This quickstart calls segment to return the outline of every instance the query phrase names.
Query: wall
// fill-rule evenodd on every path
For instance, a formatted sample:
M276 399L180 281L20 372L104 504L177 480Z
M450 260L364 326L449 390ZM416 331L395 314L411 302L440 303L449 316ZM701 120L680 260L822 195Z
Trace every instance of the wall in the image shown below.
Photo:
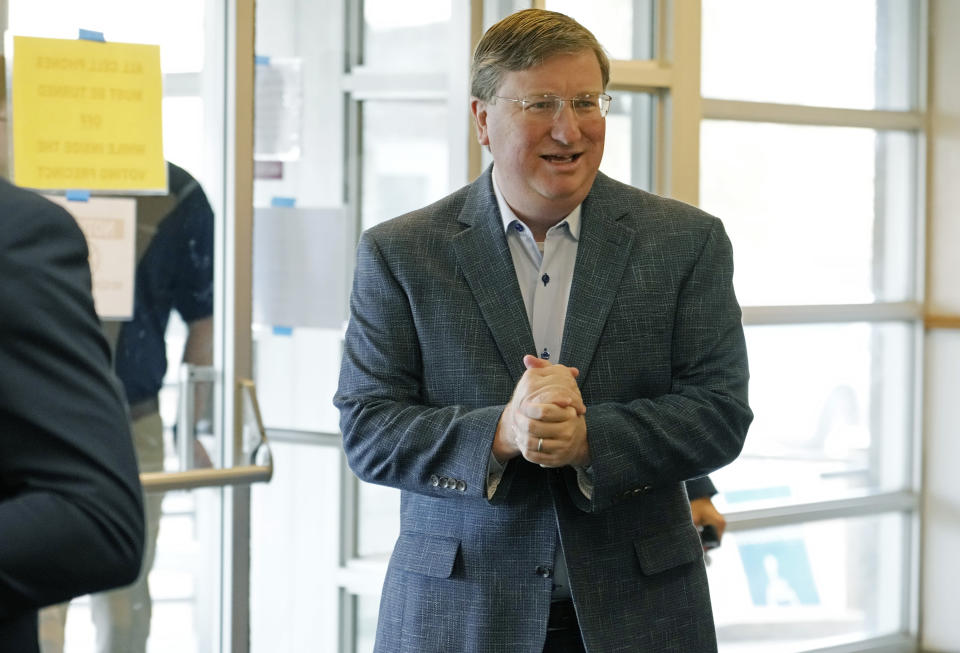
M924 651L960 652L960 624L957 595L960 584L960 489L956 480L960 463L960 403L956 400L960 385L960 331L956 328L936 328L928 331L925 381L926 399L924 444L925 474L922 581L921 586L921 644ZM930 26L933 35L930 56L930 94L929 185L928 312L933 315L960 316L960 183L960 85L958 81L957 64L960 59L960 3L949 0L932 0L930 4Z

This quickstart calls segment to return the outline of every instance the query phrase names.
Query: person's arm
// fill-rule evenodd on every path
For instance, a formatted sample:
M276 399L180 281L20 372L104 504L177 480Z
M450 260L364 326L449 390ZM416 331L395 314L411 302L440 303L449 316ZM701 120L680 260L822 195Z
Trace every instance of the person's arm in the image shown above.
M671 383L665 394L622 402L591 402L587 396L586 429L591 458L592 497L584 502L573 470L565 471L569 495L583 511L597 512L627 498L708 473L731 462L740 452L752 415L747 402L748 369L740 310L732 287L732 249L720 222L712 220L699 245L692 243L694 257L687 265L677 294L670 343ZM638 363L624 359L623 365Z
M424 373L418 336L408 297L391 270L370 232L360 237L351 300L351 317L345 336L338 391L333 400L339 410L343 445L349 466L361 480L440 498L473 497L487 498L487 476L495 432L511 389L503 388L504 403L471 409L458 405L430 406L423 399ZM451 354L449 383L455 384L463 363ZM496 494L506 495L511 476L508 469ZM495 375L489 382L492 386L500 382Z
M188 322L188 336L184 347L183 362L195 365L206 366L212 365L213 361L213 317L208 317Z
M184 363L201 366L210 366L213 362L213 317L208 317L188 322L188 334L182 359ZM194 413L198 420L208 418L212 400L210 384L201 382L194 387ZM199 439L194 439L193 450L194 458L193 463L194 468L209 468L213 466L209 453Z
M0 181L0 358L0 619L75 596L133 582L140 568L144 537L142 497L127 413L119 385L110 371L109 354L92 302L86 244L77 225L65 211L32 194L16 190Z
M686 482L686 487L691 509L691 513L694 524L700 529L706 526L711 526L716 530L717 542L721 541L726 527L726 520L713 503L711 497L718 493L713 483L707 475L696 479L691 479Z
M692 518L695 525L700 529L706 526L711 526L716 530L717 538L717 542L721 541L726 527L726 522L725 518L714 505L710 497L699 497L690 501Z
M691 501L701 498L710 498L717 494L717 490L709 476L704 476L687 480L685 484L688 496Z

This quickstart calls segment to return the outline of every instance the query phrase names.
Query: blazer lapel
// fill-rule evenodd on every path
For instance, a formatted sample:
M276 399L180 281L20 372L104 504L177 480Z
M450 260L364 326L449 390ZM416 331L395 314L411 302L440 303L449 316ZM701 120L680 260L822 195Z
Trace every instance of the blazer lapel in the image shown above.
M619 291L622 277L634 243L635 232L617 221L627 213L616 201L615 188L602 173L598 174L590 193L583 203L580 239L564 327L561 350L561 363L579 369L578 383L582 386L587 374L613 302Z
M519 380L525 370L521 359L527 354L535 354L536 349L506 238L492 186L491 167L471 185L459 218L460 222L470 226L453 237L453 247L462 271L515 383Z

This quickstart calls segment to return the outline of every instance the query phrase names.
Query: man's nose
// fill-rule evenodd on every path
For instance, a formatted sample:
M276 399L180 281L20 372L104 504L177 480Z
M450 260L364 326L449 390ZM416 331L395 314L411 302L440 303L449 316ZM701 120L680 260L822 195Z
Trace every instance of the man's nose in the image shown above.
M566 143L576 142L580 135L579 119L570 101L565 101L558 112L554 117L551 132L551 136L559 142Z

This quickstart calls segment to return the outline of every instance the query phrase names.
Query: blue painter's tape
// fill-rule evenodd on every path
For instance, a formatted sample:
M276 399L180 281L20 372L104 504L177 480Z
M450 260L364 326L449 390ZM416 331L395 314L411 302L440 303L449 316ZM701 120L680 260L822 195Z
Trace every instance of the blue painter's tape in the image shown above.
M273 326L273 334L280 336L292 336L293 332L293 327L283 326Z
M98 31L82 29L83 28L79 29L79 34L78 39L85 40L101 42L105 42L105 39L103 33Z
M89 201L91 194L89 190L67 190L66 193L66 197L69 201L84 202Z
M296 201L294 197L282 197L274 196L271 201L271 207L286 207L290 208L295 207Z
M270 64L270 57L263 55L255 55L255 65L263 65L265 66Z

